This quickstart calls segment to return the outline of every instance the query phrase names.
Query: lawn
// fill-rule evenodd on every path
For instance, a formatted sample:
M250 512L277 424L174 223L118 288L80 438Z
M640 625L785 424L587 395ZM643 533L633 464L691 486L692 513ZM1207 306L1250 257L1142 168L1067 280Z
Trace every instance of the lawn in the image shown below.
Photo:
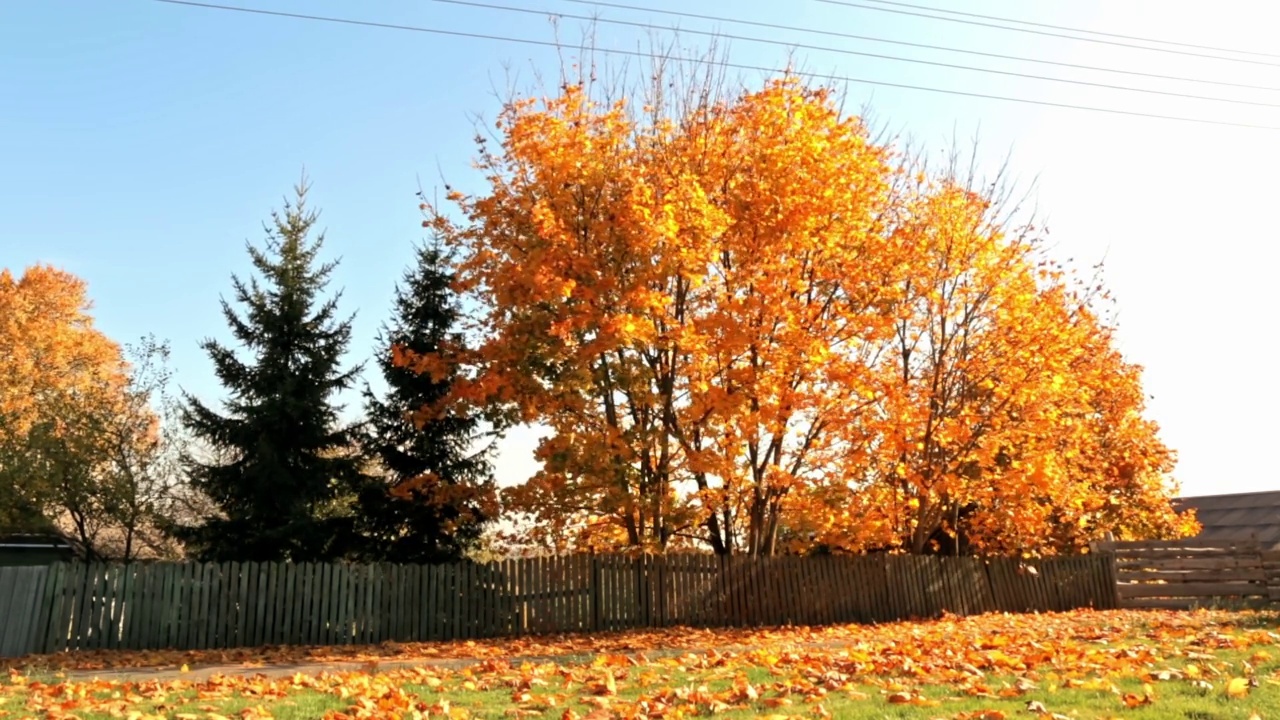
M717 632L677 630L573 638L336 649L281 649L261 651L267 659L361 658L369 663L361 670L274 677L228 673L197 680L141 669L132 680L96 680L76 670L83 666L163 666L177 659L214 660L209 654L101 654L42 658L25 672L15 667L0 688L0 717L77 718L357 718L449 717L462 718L546 717L551 718L825 717L848 718L1183 718L1190 720L1280 717L1280 617L1268 613L1111 611L1031 615L994 615L886 625ZM504 656L514 654L597 653L594 657L528 661ZM377 663L391 660L412 662L409 667L381 668Z

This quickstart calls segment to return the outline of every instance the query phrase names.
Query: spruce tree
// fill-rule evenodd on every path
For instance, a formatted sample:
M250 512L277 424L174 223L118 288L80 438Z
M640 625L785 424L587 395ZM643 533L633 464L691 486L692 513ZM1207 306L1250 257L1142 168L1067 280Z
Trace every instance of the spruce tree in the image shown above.
M406 271L402 283L396 286L393 320L379 334L377 363L388 389L381 399L366 385L366 445L383 473L379 481L366 486L360 495L359 514L364 558L370 560L428 563L456 560L479 539L484 524L491 519L494 486L487 449L474 448L481 432L479 417L456 409L415 419L414 415L425 408L437 408L447 395L454 380L453 374L437 377L395 364L392 349L398 346L415 354L448 353L465 345L457 326L460 313L447 259L438 246L424 245L417 249L415 265Z
M348 504L362 481L351 428L341 427L335 394L353 385L358 368L344 369L340 366L351 335L351 318L337 318L338 293L326 299L322 297L336 262L320 263L317 258L325 236L308 239L318 216L306 207L307 181L295 186L295 200L272 214L263 248L246 245L257 276L245 283L233 275L234 300L244 309L239 313L224 298L221 308L233 335L249 357L243 360L234 350L210 338L201 344L213 362L216 375L228 393L221 414L187 393L182 419L194 438L207 447L213 460L185 459L191 482L217 505L223 516L206 518L199 526L178 528L175 534L201 559L253 561L322 561L343 555L352 533Z

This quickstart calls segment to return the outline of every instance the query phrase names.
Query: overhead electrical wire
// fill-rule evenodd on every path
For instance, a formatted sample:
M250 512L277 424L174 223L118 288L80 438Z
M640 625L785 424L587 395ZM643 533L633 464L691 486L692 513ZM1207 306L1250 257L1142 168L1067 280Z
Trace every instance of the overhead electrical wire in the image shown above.
M1042 59L924 43L890 39L825 29L803 27L675 10L667 10L601 0L560 0L561 2L686 18L803 33L916 48L1069 68L1182 82L1276 92L1280 91L1280 87L1163 74Z
M1280 103L1273 103L1200 95L1195 94L1048 76L891 55L840 48L695 29L679 28L676 32L742 41L865 57L1028 79L1122 91L1223 103L1275 108L1280 107ZM648 23L563 13L539 9L508 6L470 0L428 0L438 3L528 14L545 15L654 30L664 29Z
M1280 58L1280 54L1220 47L1169 40L1128 35L1089 29L1072 27L1005 17L987 15L976 13L919 5L891 0L863 0L880 5L887 5L947 14L1050 29L1109 37L1142 42L1163 44L1197 49L1274 58Z
M792 71L797 75L830 80L952 95L1126 116L1168 120L1207 125L1275 131L1280 131L1280 126L1236 122L1064 103L884 81L823 73ZM555 42L454 30L279 11L186 0L153 0L157 2L172 5L365 27L427 33L432 34L558 48L563 46ZM771 73L777 73L779 68L740 63L690 58L671 58L677 60L703 62L715 66ZM593 48L594 52L648 58L655 57L652 53L619 49Z
M1280 63L1229 57L1169 48L1161 48L1098 38L1081 37L1037 29L1013 27L975 20L951 17L945 17L907 10L863 4L846 0L814 0L824 4L925 18L954 23L958 23L1057 38L1163 53L1212 59L1228 62L1274 67L1280 67Z

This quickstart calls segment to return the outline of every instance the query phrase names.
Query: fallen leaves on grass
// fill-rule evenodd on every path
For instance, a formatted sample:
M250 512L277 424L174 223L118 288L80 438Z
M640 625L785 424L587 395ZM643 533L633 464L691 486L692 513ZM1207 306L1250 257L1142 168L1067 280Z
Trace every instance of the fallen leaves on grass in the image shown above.
M1045 645L1066 638L1075 646L1128 636L1132 627L1145 627L1150 647L1133 649L1136 653L1150 652L1168 642L1196 642L1193 650L1238 649L1267 641L1268 630L1252 630L1230 635L1220 630L1239 621L1242 616L1225 612L1079 611L1038 615L990 615L922 623L903 622L876 626L846 625L819 628L751 629L700 629L678 628L610 633L437 642L389 642L376 645L328 646L282 646L192 651L81 651L0 659L0 669L35 667L69 671L95 671L145 668L168 669L217 666L259 669L276 665L477 660L518 657L545 658L568 655L626 655L666 649L709 650L714 649L785 648L810 645L879 647L901 641L920 641L915 648L902 648L884 659L910 673L912 664L928 663L938 642L950 648L945 657L951 663L961 653L975 656L974 666L984 671L1018 671L1029 662L1041 661L1050 648L1028 645L1037 638ZM1148 657L1138 656L1120 659L1139 663Z
M1177 613L1121 611L1016 616L995 615L887 625L745 631L674 630L581 637L434 644L398 644L393 648L305 648L263 652L260 661L335 658L365 662L361 669L322 672L218 673L202 680L190 672L170 672L167 679L105 680L76 676L45 683L10 669L8 683L0 684L0 715L41 717L59 720L90 713L135 720L172 716L184 720L270 720L273 708L306 690L331 698L328 720L372 720L378 718L468 718L473 711L456 700L483 695L508 717L619 718L679 718L745 709L759 716L827 718L829 702L877 703L925 708L962 720L996 720L1020 715L1059 720L1068 716L1051 710L1050 694L1064 688L1097 691L1115 697L1117 711L1157 704L1160 683L1182 683L1239 700L1261 681L1254 671L1269 660L1280 635L1250 622L1258 617L1216 612ZM98 653L63 657L72 667L121 667L145 658L193 664L206 661L212 653ZM946 713L947 702L962 699L1018 700L1018 706ZM446 667L434 660L453 657L473 659L472 665ZM376 664L388 658L419 661L410 667ZM594 652L590 661L566 659L564 654ZM1235 652L1235 664L1221 660L1221 651ZM512 657L524 653L546 657L526 661ZM1141 690L1122 692L1118 682Z

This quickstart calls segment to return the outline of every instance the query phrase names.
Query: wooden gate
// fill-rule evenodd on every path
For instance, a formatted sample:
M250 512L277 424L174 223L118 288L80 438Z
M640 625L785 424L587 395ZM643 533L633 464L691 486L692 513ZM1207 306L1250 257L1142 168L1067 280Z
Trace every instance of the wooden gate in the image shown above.
M1103 543L1098 549L1115 552L1118 603L1123 608L1164 608L1185 609L1215 605L1263 605L1271 600L1268 573L1257 541L1232 541L1197 539Z

